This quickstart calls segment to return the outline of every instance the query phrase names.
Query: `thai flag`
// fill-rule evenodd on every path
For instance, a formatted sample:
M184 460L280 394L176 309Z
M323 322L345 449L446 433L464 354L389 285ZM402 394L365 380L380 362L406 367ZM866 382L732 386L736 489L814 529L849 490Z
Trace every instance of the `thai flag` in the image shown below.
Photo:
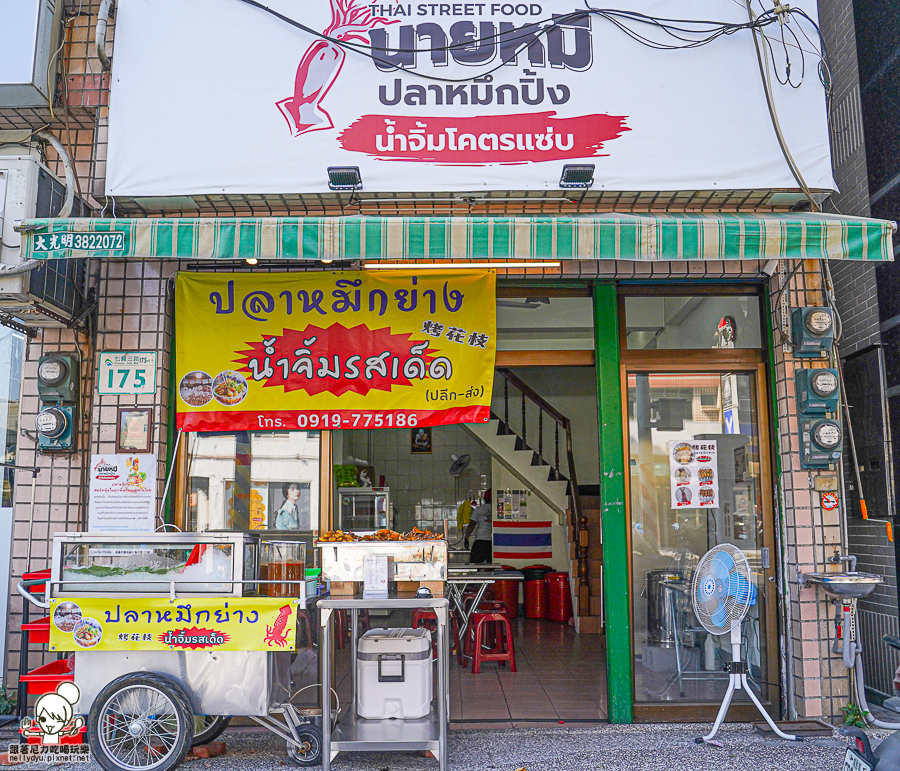
M552 559L552 523L548 521L501 521L493 520L493 546L492 559L496 562L500 560L532 559Z

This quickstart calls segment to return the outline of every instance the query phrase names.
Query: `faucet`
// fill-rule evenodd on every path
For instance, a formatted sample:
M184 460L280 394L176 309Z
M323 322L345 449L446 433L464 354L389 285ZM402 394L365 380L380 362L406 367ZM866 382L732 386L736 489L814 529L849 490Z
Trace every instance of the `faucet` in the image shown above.
M857 568L857 557L852 555L840 555L838 550L834 549L834 554L828 561L833 564L837 564L839 565L844 562L848 562L849 572L856 572Z

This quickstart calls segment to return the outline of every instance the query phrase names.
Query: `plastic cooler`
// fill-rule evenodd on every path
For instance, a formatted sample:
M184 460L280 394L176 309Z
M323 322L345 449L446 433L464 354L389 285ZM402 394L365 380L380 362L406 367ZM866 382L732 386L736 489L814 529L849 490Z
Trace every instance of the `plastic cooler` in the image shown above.
M547 618L548 612L548 589L544 577L554 570L549 566L543 565L534 565L520 569L524 576L524 593L525 617L537 619Z
M546 574L544 579L548 592L548 618L553 621L566 622L572 617L573 613L568 574L560 572Z
M397 718L412 719L424 717L431 711L432 691L432 647L430 630L424 629L397 628L368 630L359 640L357 659L357 678L358 682L357 711L359 717L369 719Z
M515 580L505 580L501 579L496 581L491 585L493 590L494 599L504 603L507 609L508 614L511 619L517 618L518 614L519 594L519 581ZM516 570L516 568L505 565L501 567L505 570Z

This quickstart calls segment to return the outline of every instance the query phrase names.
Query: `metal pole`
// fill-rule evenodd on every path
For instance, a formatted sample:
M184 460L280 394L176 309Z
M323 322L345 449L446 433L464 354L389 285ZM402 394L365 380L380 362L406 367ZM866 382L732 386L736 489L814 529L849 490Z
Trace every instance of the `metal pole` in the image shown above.
M39 470L35 469L32 472L31 496L30 501L29 523L27 540L25 573L30 572L32 539L34 526L34 515L35 497L36 477Z
M162 500L157 517L161 524L165 524L163 518L163 512L171 482L176 461L178 448L183 431L183 429L179 428L172 456L172 460L167 477Z

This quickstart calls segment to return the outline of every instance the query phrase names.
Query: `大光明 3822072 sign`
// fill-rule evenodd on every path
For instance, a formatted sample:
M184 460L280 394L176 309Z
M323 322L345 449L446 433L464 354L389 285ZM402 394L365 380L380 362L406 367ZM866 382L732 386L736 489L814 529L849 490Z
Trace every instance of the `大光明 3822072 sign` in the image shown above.
M491 271L456 271L424 275L413 271L286 274L179 275L176 284L176 364L178 380L178 426L186 430L250 430L340 428L410 427L484 421L489 417L496 345L495 274Z

